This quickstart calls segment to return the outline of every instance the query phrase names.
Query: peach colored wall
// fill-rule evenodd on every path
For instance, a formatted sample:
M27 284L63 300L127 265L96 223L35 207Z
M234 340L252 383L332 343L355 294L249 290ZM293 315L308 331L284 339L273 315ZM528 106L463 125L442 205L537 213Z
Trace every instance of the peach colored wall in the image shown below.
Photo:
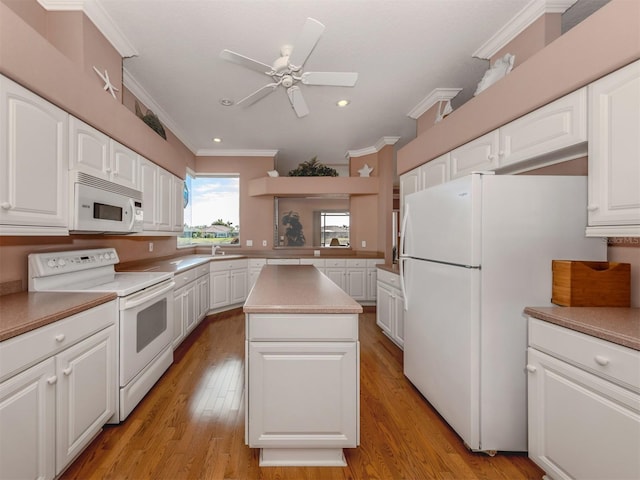
M496 53L490 60L490 64L493 65L497 59L502 58L505 54L510 53L515 55L514 68L522 63L556 39L561 36L561 15L557 13L550 13L543 15L526 28L523 32L507 45Z
M423 113L416 121L416 127L417 135L420 135L432 127L435 123L438 111L440 106L438 102Z
M177 251L175 237L112 236L90 235L72 235L65 237L6 237L0 236L0 285L9 282L19 282L20 290L26 290L28 281L27 272L27 258L29 253L112 247L116 248L121 263L152 258L175 255ZM149 253L148 242L154 242L154 253ZM188 250L180 250L180 253L192 253L193 249Z
M103 90L103 83L90 65L79 64L69 58L51 43L6 4L16 5L13 0L0 0L0 72L46 99L86 122L176 175L184 178L186 165L193 161L193 154L187 150L176 148L159 136L117 100ZM87 41L86 49L96 55L93 61L112 66L113 50L110 46L106 51L99 53L104 46L103 40ZM92 28L76 27L82 29L83 35L90 34ZM40 19L39 15L30 15L27 20L33 22L32 16ZM31 13L33 9L19 9L23 15L23 10ZM41 21L36 21L37 26L41 29ZM25 0L34 4L36 0ZM103 68L116 68L108 66Z
M613 0L607 4L519 66L508 75L454 111L446 118L399 150L397 158L398 173L402 174L428 161L585 85L610 72L640 58L640 2L633 0Z
M378 231L383 231L383 226L380 220L380 214L378 202L379 195L359 195L350 197L351 246L354 250L372 252L383 251L383 245L379 243ZM359 170L366 164L374 169L369 176L380 178L379 157L380 152L372 154L349 158L349 164L350 176L359 176ZM392 177L380 182L379 189L385 181L392 182ZM366 241L366 247L362 247L362 241Z
M273 249L274 213L274 206L273 197L269 196L251 197L247 195L249 179L266 176L266 172L274 168L274 159L270 157L195 157L195 173L227 173L240 174L240 239L242 248L254 251ZM253 247L246 247L246 240L253 240ZM267 247L262 246L262 240L267 240Z

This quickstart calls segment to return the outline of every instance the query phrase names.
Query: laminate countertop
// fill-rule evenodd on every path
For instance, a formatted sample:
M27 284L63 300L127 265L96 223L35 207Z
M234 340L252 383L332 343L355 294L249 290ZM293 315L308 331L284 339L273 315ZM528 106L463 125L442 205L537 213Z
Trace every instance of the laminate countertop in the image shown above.
M81 293L53 292L21 292L12 294L0 296L0 342L52 323L102 304L117 298L116 293L91 293L85 292Z
M260 274L244 305L244 313L359 313L363 311L362 306L354 300L336 284L311 265L265 265L262 269Z
M640 351L640 308L598 307L558 307L526 307L524 313L538 319L545 321L607 341Z

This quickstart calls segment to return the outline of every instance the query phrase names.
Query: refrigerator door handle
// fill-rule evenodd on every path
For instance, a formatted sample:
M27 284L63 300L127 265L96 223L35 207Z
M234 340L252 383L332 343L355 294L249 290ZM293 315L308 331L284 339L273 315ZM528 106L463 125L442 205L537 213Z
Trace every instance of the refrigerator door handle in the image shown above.
M404 213L401 226L400 239L399 271L400 283L402 294L403 295L404 311L408 311L408 301L407 292L405 287L404 270L404 261L406 260L405 251L405 234L407 226L409 219L409 204L404 204Z

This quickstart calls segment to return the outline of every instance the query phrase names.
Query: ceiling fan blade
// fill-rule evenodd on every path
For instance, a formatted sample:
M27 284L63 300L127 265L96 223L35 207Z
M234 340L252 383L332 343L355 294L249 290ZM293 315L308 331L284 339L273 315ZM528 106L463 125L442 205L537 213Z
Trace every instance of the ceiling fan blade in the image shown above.
M301 77L302 84L311 85L340 86L353 87L357 81L358 77L358 73L352 72L304 72Z
M307 18L300 34L293 46L293 50L290 55L289 60L289 64L294 67L292 70L296 71L303 66L309 56L315 47L325 28L323 24L312 18Z
M259 89L248 96L237 102L237 105L243 104L246 106L252 105L258 101L274 91L280 84L280 82L275 83L271 83L264 86Z
M225 60L238 64L255 71L262 73L268 74L273 71L272 67L263 63L229 50L225 49L220 53L220 57Z
M299 87L295 85L287 89L287 93L292 106L297 116L301 118L309 114L309 110Z

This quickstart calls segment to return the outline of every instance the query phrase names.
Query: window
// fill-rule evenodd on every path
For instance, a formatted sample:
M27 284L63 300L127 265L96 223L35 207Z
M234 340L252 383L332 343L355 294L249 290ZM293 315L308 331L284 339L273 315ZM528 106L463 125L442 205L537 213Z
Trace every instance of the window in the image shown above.
M239 217L239 175L192 175L188 174L185 180L184 211L184 231L182 236L178 237L178 247L200 245L217 245L226 246L239 245L240 232Z
M322 246L328 246L337 247L341 246L345 247L350 245L349 234L349 227L350 213L344 211L340 212L332 211L320 211L320 240Z

